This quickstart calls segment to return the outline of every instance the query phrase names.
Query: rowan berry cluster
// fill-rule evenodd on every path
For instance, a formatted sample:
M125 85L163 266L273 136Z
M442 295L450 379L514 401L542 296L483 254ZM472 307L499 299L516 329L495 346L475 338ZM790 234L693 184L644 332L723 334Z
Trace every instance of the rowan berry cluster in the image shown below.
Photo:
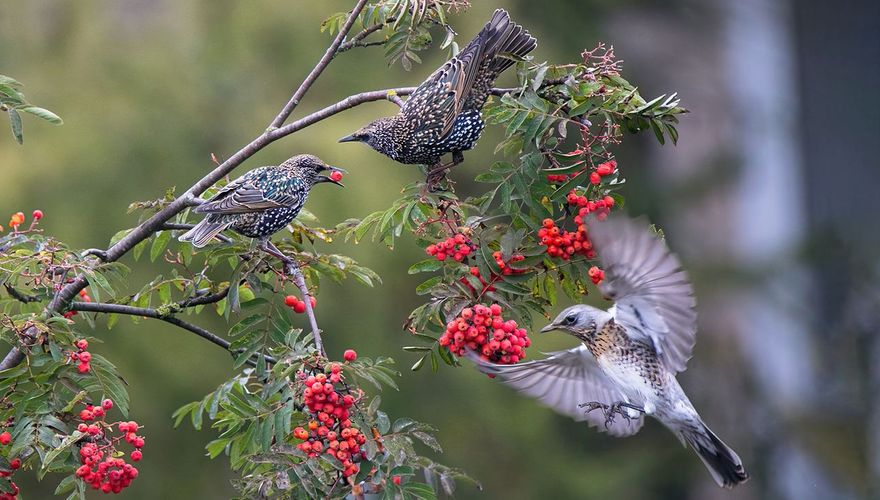
M605 272L596 266L592 266L588 271L588 275L593 283L597 285L603 281L605 276Z
M519 328L515 320L504 320L502 316L503 308L498 304L487 305L479 304L462 310L458 317L448 323L446 330L439 340L441 346L448 347L451 352L458 356L464 355L466 349L478 352L482 359L495 363L506 364L515 364L526 357L525 349L531 345L526 329Z
M311 457L315 457L322 453L326 453L340 462L343 467L343 476L347 477L357 474L359 470L357 463L366 456L360 447L366 443L366 437L360 430L353 426L349 416L350 408L358 401L345 386L337 387L342 382L342 366L336 362L328 366L328 371L310 375L300 372L298 377L304 385L303 402L312 416L305 426L298 426L293 431L294 438L302 441L296 447ZM356 358L354 351L348 350L345 358Z
M70 352L70 360L77 363L77 370L82 374L89 373L91 369L90 362L92 358L91 354L88 350L88 341L84 339L78 339L75 343L77 350L76 352Z
M23 212L18 212L11 215L8 225L12 229L17 232L20 226L24 224L26 220L25 216ZM43 218L43 212L38 209L33 211L32 216L33 220L31 224L31 228L41 219ZM0 231L4 230L2 226L0 226Z
M285 298L285 305L291 308L295 313L300 314L304 313L306 310L306 306L305 302L301 300L297 297L293 295L287 295ZM310 295L309 300L313 310L316 306L316 301L315 297Z
M586 256L589 259L595 258L596 255L588 238L586 225L579 224L577 230L573 232L561 229L556 224L552 219L546 218L542 223L543 227L537 232L540 239L540 244L547 247L547 254L552 257L558 257L568 261L572 256L577 254Z
M429 245L426 249L426 253L441 261L451 258L457 262L461 262L477 248L470 239L462 233L458 233L441 242Z
M0 500L17 500L19 491L19 487L10 478L21 466L22 462L20 458L17 457L9 460L9 470L0 470L0 478L4 478L9 484L8 488L12 492L0 492ZM0 433L0 445L6 446L10 444L12 440L11 434L7 431Z
M107 423L105 419L106 413L114 407L111 399L104 399L100 405L87 405L79 414L78 431L88 435L80 449L79 454L81 465L75 472L76 476L94 489L107 493L118 493L129 486L138 475L138 470L123 459L116 445L123 440L135 448L130 454L131 461L137 462L142 459L142 451L145 441L143 437L136 434L140 426L135 421ZM114 427L118 429L120 435L112 437Z
M589 177L591 184L596 185L600 184L603 177L613 174L617 168L617 162L614 160L609 160L609 161L599 164L594 172L591 172Z

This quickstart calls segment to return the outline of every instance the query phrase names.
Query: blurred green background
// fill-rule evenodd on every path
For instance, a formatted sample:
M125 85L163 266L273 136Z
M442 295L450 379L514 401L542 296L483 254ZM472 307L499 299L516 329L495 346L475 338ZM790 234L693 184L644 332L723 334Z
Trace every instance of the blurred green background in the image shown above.
M629 213L646 213L663 227L692 274L700 302L701 332L693 361L680 380L707 422L742 456L753 480L733 493L718 490L697 458L653 420L634 438L615 440L546 410L468 369L408 372L415 358L399 348L411 342L400 328L408 312L420 302L413 289L420 280L404 271L424 255L405 237L393 252L378 244L334 242L335 252L350 254L382 275L385 282L373 291L353 283L323 285L316 310L332 356L352 346L365 356L392 355L403 373L400 390L382 395L387 411L436 424L445 453L435 459L462 468L484 483L485 492L462 486L460 498L867 498L880 491L880 364L877 229L877 113L878 9L876 2L852 2L847 10L815 2L688 0L659 3L634 0L476 0L470 9L451 20L465 43L497 7L505 7L540 40L535 59L568 62L601 40L615 47L628 76L646 97L677 90L692 113L683 117L680 146L660 148L651 137L629 137L619 149ZM114 233L135 223L125 210L130 201L157 198L171 185L182 191L212 168L211 153L225 159L258 134L275 115L331 40L317 28L327 15L350 8L349 1L90 0L75 2L5 0L0 11L0 72L23 81L28 99L61 115L66 123L57 129L26 116L23 147L0 124L0 214L43 209L45 230L75 247L103 247ZM109 333L100 324L94 334L106 342L95 349L115 362L130 383L133 417L146 426L147 445L139 479L124 494L129 498L223 498L233 495L226 459L207 460L202 447L214 433L172 428L170 416L175 408L205 395L230 374L229 355L191 335L158 322L122 322ZM337 144L335 140L396 108L381 101L354 108L267 147L235 173L307 151L348 170L345 193L326 186L315 191L308 206L327 226L389 206L401 187L418 178L417 169L396 164L359 144ZM386 65L381 49L367 48L342 54L322 76L297 111L299 116L357 91L416 84L445 59L446 53L434 47L410 73ZM502 132L495 126L452 176L468 191L470 179L496 159L492 152ZM19 482L27 498L48 498L57 483L51 476L40 484L23 477ZM159 273L161 266L127 259L134 285ZM569 338L534 335L533 353L572 346ZM207 312L196 321L221 331L224 324Z

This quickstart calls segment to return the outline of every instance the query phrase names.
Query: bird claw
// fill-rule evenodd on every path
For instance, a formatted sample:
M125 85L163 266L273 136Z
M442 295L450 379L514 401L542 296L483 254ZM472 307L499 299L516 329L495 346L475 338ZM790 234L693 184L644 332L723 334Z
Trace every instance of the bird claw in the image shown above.
M636 420L624 408L635 410L645 414L644 408L622 401L615 402L610 405L595 401L577 405L581 408L587 407L585 414L597 409L602 409L606 419L604 424L607 430L614 422L615 414L619 414L628 421Z

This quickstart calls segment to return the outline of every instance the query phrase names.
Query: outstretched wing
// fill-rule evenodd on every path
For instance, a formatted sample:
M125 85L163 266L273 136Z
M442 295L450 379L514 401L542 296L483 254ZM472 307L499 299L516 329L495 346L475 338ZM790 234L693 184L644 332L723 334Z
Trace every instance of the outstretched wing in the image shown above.
M606 273L606 279L600 286L601 291L616 302L611 311L616 321L624 326L629 337L652 343L665 367L674 372L683 371L695 345L696 323L695 301L691 284L677 257L669 251L664 241L657 237L644 219L632 219L622 216L614 216L605 221L592 220L588 222L589 236Z
M296 197L292 194L291 190L277 189L277 185L265 182L266 177L274 167L261 167L251 171L229 183L205 203L195 208L195 212L215 214L238 214L264 211L272 208L290 207L296 203ZM275 188L267 190L263 187L268 185Z
M625 400L624 395L617 390L602 372L585 346L581 346L569 350L550 353L545 359L510 365L500 365L484 361L475 353L469 351L468 356L483 373L496 375L501 381L524 394L537 399L545 405L564 415L571 417L576 421L587 421L590 426L618 437L628 436L637 432L643 424L643 416L629 420L617 415L610 426L605 426L605 416L601 408L587 413L579 404L597 401L605 404L609 404Z

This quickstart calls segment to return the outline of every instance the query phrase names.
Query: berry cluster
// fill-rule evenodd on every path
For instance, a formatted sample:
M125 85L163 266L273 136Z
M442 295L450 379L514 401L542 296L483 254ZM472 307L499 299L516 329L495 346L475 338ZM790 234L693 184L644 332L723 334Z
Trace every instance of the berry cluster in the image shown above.
M596 266L592 266L588 271L588 274L593 283L597 285L603 281L605 276L605 272Z
M583 171L579 171L571 174L548 174L546 177L548 182L553 183L562 183L566 182L571 178L573 178L580 174Z
M22 462L20 458L17 457L9 460L9 470L0 470L0 478L8 478L5 480L9 481L9 488L12 493L0 492L0 500L17 500L19 491L19 487L9 478L21 467ZM6 446L10 444L12 440L11 435L8 431L0 432L0 445Z
M489 306L480 304L463 309L458 317L448 323L446 330L439 340L440 345L448 348L454 355L461 356L465 353L465 349L478 351L482 359L495 363L506 364L515 364L526 357L525 349L530 346L531 342L524 328L519 328L515 320L505 321L502 317L503 308L496 303Z
M305 387L303 401L313 418L304 427L298 426L293 431L294 438L303 441L296 446L310 457L325 453L333 457L343 465L343 477L348 477L358 473L359 467L356 463L366 456L360 447L366 442L366 436L353 426L349 416L350 409L357 400L345 387L337 388L335 384L341 383L342 367L337 363L333 363L329 365L329 374L322 372L310 376L300 371L299 377ZM356 356L350 349L346 354L351 353Z
M578 195L577 190L572 190L566 197L567 202L571 205L578 208L578 214L574 219L575 223L579 225L583 224L583 218L592 213L596 213L596 217L601 220L605 218L615 203L614 198L609 195L595 201L589 200L583 195Z
M74 343L77 348L77 352L70 352L70 358L73 362L77 362L77 370L82 374L89 373L91 369L90 363L91 359L91 354L87 350L89 345L87 340L83 339L79 339Z
M443 261L450 257L457 262L461 262L477 248L470 239L462 233L458 233L441 242L427 246L426 253L434 257L439 261Z
M26 218L23 212L18 212L11 215L10 220L8 226L17 232L19 227L25 223ZM41 219L43 218L43 212L40 209L34 210L32 214L33 220L31 224L31 228ZM4 227L0 226L0 231L2 231Z
M291 308L295 313L300 314L304 313L306 310L306 306L305 302L301 300L297 297L293 295L287 295L285 298L285 305ZM316 301L315 297L310 295L309 300L313 310L316 306Z
M616 171L617 167L617 162L614 160L609 160L609 161L599 164L594 172L591 172L590 176L589 176L591 184L596 185L601 184L601 178L612 174Z
M88 294L87 289L83 288L85 289L80 290L79 295L80 300L84 302L92 302L92 298ZM63 315L64 318L69 319L78 314L77 311L72 310L70 311L66 311Z
M78 431L89 435L79 451L81 465L74 474L94 489L107 493L118 493L128 486L138 475L138 470L119 456L122 454L116 449L116 444L123 439L135 448L130 454L131 461L136 462L142 459L142 449L145 443L144 438L136 434L140 426L135 421L112 423L105 422L106 412L113 408L113 401L105 398L99 406L88 405L78 414L81 421L77 428ZM109 436L115 425L121 435L116 437Z
M552 257L559 257L565 260L569 260L572 255L578 254L583 255L590 259L595 258L595 252L592 248L592 245L587 236L587 227L580 223L577 230L573 232L565 230L561 230L552 219L546 218L542 223L543 227L537 232L540 239L540 244L547 247L547 254Z

